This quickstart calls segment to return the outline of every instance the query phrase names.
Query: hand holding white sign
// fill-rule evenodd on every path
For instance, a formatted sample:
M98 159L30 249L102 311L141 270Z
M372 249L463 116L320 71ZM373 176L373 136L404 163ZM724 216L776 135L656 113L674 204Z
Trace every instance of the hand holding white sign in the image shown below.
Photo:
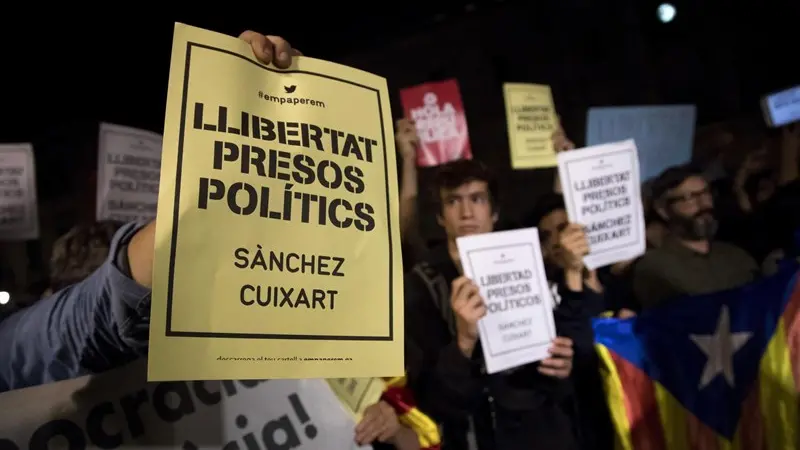
M457 244L465 276L474 282L462 278L453 283L453 308L460 323L459 337L473 338L475 331L474 322L479 316L478 329L487 372L491 374L552 357L550 350L556 337L553 310L553 302L545 275L537 228L515 230L482 234L457 238ZM553 362L555 371L562 371L566 367L560 362Z
M451 287L451 306L454 312L456 319L456 325L458 344L462 352L465 356L470 357L479 337L478 321L485 316L487 311L483 299L480 294L479 288L470 279L465 276L461 276L453 281Z
M582 271L584 267L584 258L589 252L589 244L586 235L582 226L577 224L571 223L560 233L558 245L556 249L556 259L565 270Z
M541 361L538 370L542 374L556 378L565 379L570 375L572 366L572 359L574 355L573 344L572 339L565 337L556 337L549 351L551 356Z

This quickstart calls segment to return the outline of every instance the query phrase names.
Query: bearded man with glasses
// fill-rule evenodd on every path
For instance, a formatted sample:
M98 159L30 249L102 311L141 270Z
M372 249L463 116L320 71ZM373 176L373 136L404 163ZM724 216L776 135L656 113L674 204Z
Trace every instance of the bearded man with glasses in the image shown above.
M759 275L757 264L751 256L736 246L714 240L718 225L713 199L707 182L700 172L689 166L677 166L665 170L652 184L652 196L655 211L666 224L670 232L660 248L651 250L635 265L633 280L633 289L636 298L643 308L655 307L680 296L715 292L738 287L751 281Z

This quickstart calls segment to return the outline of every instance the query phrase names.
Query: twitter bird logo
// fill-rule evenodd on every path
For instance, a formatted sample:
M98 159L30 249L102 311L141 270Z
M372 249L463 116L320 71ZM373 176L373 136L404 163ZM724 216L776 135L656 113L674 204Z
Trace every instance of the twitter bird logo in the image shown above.
M290 86L284 86L285 92L288 94L294 93L296 89L296 85L292 85Z

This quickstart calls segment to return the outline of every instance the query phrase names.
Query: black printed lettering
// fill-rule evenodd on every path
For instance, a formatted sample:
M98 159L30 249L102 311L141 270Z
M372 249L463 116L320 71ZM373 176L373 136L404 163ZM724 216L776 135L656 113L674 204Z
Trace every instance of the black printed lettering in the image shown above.
M236 182L228 186L221 180L202 176L199 180L198 200L197 205L199 209L210 209L215 204L222 204L224 208L237 215L248 216L258 215L261 219L293 221L298 219L302 222L323 225L329 224L337 228L346 229L353 227L360 231L368 232L374 230L376 223L374 218L375 210L372 205L362 202L354 204L345 199L335 198L329 199L324 196L296 191L293 184L287 182L283 187L283 192L274 190L267 186L256 186L243 182Z
M277 308L301 308L317 310L334 310L338 291L329 289L288 287L272 285L258 285L244 284L239 291L240 303L245 306L254 306Z
M188 386L185 382L164 382L157 385L153 392L153 407L159 417L166 422L171 423L181 420L185 416L195 413L195 408L192 397L189 391Z
M135 439L144 434L145 430L144 424L139 412L139 408L149 401L147 391L141 390L132 394L126 395L119 401L131 436Z
M194 106L194 116L191 120L193 129L261 140L263 145L251 142L237 142L218 139L213 141L211 167L215 170L235 170L249 178L229 181L211 176L199 178L197 206L200 210L222 207L236 215L295 222L368 232L376 228L376 209L370 203L342 197L336 193L363 194L366 190L364 165L372 163L379 144L377 140L344 131L301 122L280 121L254 115L246 111L231 111L227 106L219 105L210 108L198 101ZM120 178L114 182L114 189L143 192L157 192L158 184L152 174L139 170L120 170ZM314 185L322 186L330 195L303 190ZM279 149L274 146L285 146L296 150Z
M113 404L109 402L105 402L95 406L88 415L86 421L86 433L90 441L96 446L102 449L110 450L121 446L123 442L123 435L122 430L118 430L111 432L107 431L105 427L105 419L110 416L116 413Z
M206 381L193 381L193 389L198 400L205 405L212 406L218 404L221 400L222 396L219 391L209 391L206 387Z
M80 427L76 424L68 420L61 419L48 422L37 429L31 437L29 444L29 450L49 450L50 444L56 437L60 437L66 441L66 448L69 450L83 450L87 448L87 442ZM63 444L58 448L64 448Z

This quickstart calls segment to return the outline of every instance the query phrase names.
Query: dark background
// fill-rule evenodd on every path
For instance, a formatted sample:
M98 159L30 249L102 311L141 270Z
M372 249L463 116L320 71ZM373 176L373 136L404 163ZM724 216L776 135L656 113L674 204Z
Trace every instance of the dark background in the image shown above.
M97 122L104 121L162 132L173 22L177 21L233 35L249 29L283 36L307 55L348 64L387 77L394 100L393 111L398 112L397 89L431 80L458 78L465 105L474 157L488 162L499 172L505 197L500 203L508 217L520 216L552 184L552 171L510 171L501 86L502 81L549 83L567 131L580 146L584 134L586 110L589 106L679 103L695 103L698 107L698 125L742 117L760 121L759 96L800 83L800 3L796 0L762 0L754 3L713 0L674 0L678 15L672 23L660 24L655 11L660 2L645 0L569 0L445 2L411 0L402 2L251 3L221 2L163 10L167 6L124 3L58 10L42 6L36 12L6 12L0 22L3 51L0 65L1 142L34 142L43 237L36 250L45 256L53 238L80 220L92 220L94 212ZM426 196L421 197L423 235L435 238L437 231ZM430 174L422 173L423 187Z

